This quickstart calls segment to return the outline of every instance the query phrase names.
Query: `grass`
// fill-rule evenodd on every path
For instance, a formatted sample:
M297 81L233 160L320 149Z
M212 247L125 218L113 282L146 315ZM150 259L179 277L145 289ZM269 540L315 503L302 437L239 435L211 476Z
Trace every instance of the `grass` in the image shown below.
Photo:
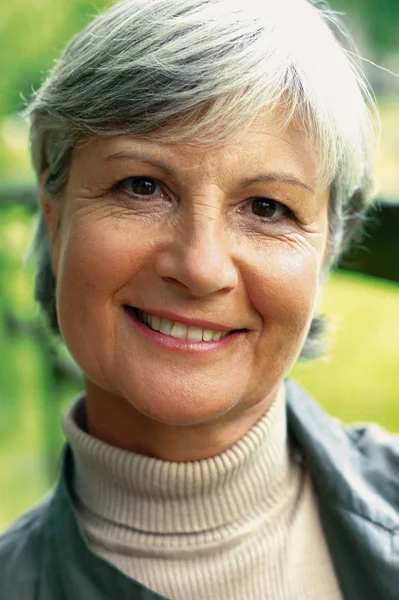
M399 432L399 285L347 273L336 273L325 289L323 311L330 316L331 326L331 346L328 358L310 363L295 366L291 375L314 395L330 414L337 416L346 422L363 421L376 421L392 432Z

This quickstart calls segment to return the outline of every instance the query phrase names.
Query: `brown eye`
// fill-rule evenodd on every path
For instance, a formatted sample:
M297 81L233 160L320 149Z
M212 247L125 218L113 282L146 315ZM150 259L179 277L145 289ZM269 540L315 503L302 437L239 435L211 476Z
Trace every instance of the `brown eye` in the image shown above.
M278 202L265 198L256 198L251 201L251 207L253 214L263 218L277 218L288 212L288 210L285 206Z
M142 178L136 177L134 178L130 178L130 190L135 194L143 196L150 196L158 192L159 192L159 186L157 182L153 179L149 178Z

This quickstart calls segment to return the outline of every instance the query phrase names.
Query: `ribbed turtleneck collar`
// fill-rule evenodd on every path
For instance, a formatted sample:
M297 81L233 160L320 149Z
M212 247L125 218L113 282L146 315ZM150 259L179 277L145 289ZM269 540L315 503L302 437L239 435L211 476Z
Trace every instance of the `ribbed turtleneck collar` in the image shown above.
M165 461L116 448L89 435L86 430L86 414L84 397L78 400L64 412L63 425L65 434L72 447L75 467L73 484L74 492L82 504L93 513L104 519L138 531L155 534L201 532L223 526L270 511L283 501L281 491L288 483L291 471L290 450L288 445L285 396L283 386L277 399L265 414L244 436L228 449L213 457L195 461L181 463Z

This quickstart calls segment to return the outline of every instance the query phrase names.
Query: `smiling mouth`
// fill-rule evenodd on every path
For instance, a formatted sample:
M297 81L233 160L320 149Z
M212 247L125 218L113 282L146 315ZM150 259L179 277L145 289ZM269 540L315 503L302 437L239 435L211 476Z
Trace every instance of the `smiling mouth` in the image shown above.
M247 331L244 329L237 329L229 331L219 331L193 326L189 326L185 324L147 313L129 305L123 306L127 312L134 315L140 322L144 324L147 328L167 336L197 342L207 342L218 341L234 333Z

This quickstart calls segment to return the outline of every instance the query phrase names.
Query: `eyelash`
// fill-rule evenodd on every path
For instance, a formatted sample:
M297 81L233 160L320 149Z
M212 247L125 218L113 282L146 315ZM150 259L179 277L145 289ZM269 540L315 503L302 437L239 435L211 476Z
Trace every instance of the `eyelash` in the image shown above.
M119 181L112 189L119 192L121 191L131 198L147 199L157 194L153 193L148 195L144 194L130 193L125 190L124 187L127 182L150 182L161 190L161 194L158 194L170 198L170 196L162 191L163 183L156 179L157 178L141 176L132 176ZM287 206L280 202L271 198L261 197L253 197L247 199L246 208L253 206L253 203L257 201L276 205L277 207L281 207L282 213L277 218L269 217L263 217L252 212L252 214L262 220L268 222L272 221L276 222L288 217L289 218L294 218L294 213ZM242 210L241 212L246 212L246 210Z

